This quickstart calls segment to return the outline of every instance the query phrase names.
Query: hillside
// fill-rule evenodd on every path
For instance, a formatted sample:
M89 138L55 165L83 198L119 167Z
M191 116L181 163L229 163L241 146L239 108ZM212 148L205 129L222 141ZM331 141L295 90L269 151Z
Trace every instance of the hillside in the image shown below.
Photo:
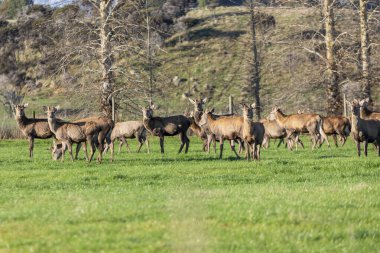
M218 111L226 111L228 96L232 95L237 105L241 101L250 102L251 98L242 95L242 90L246 82L247 60L249 56L248 37L247 33L249 17L244 7L219 7L215 9L196 9L189 12L185 18L192 20L193 26L186 30L175 34L165 41L165 47L156 55L159 66L155 71L160 89L155 95L154 100L160 107L158 114L166 114L181 113L191 108L189 104L183 97L184 93L194 96L208 96L210 106L215 106ZM319 10L312 8L283 8L262 7L259 11L274 16L277 25L264 34L258 35L261 39L262 77L261 76L262 88L261 93L264 115L276 104L284 108L285 112L293 112L299 109L322 113L324 112L324 89L326 82L324 75L324 66L321 60L306 51L306 48L320 51L323 55L323 42L315 32L321 29ZM351 100L360 77L356 60L358 32L351 27L358 27L358 17L353 11L345 9L336 10L338 31L341 35L338 42L340 55L341 89ZM62 76L49 76L39 82L40 86L29 92L25 100L30 102L32 109L37 110L37 114L42 112L41 105L60 103L64 108L73 109L79 108L94 111L95 99L86 99L88 90L69 86L63 82ZM68 80L81 84L89 82L89 77L83 74L79 66L74 66L65 74L76 77ZM378 45L371 50L375 76L380 77L380 54ZM376 45L380 38L380 24L375 22L370 25L372 29L371 38ZM133 114L120 110L120 118L140 118L140 112L134 107L129 109ZM380 87L376 81L372 90L376 105L380 110ZM146 97L133 97L135 104L145 105ZM125 82L124 77L119 75L118 84ZM118 65L122 64L128 59L119 58ZM175 78L183 81L172 82ZM312 41L310 37L317 38Z

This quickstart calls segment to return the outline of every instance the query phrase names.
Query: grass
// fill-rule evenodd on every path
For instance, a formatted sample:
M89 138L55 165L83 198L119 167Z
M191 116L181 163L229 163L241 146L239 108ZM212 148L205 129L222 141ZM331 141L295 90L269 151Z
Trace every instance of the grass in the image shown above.
M112 164L108 160L101 164L88 164L83 160L72 163L67 159L64 163L51 161L48 150L49 141L36 141L35 160L29 161L26 140L0 141L0 252L377 252L380 246L380 159L376 157L372 147L368 158L357 158L352 141L342 148L322 149L312 152L309 148L291 153L283 148L277 149L272 145L271 149L262 151L262 161L249 163L243 160L235 160L231 151L226 149L224 161L217 160L215 155L207 155L200 151L200 142L192 138L189 155L176 154L179 143L178 139L168 138L166 142L166 155L160 156L157 139L152 140L153 153L127 154L124 149ZM137 144L133 141L131 147L136 151Z

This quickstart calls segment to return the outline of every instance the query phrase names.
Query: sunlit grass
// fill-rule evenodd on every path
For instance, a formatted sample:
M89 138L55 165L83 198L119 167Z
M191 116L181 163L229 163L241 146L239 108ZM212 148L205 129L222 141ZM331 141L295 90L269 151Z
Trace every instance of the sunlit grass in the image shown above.
M344 148L329 150L325 147L312 153L309 146L304 150L293 152L272 146L269 150L263 150L261 162L248 162L234 159L232 152L227 148L222 162L214 154L208 155L201 152L201 143L192 137L189 154L176 154L180 141L176 138L168 138L166 142L166 155L160 155L157 139L151 140L153 154L135 153L138 144L132 142L131 147L134 152L129 155L124 149L111 164L107 155L103 164L87 164L83 159L72 163L67 156L64 163L51 161L48 149L50 141L37 141L34 161L29 160L26 140L0 142L0 252L221 252L377 252L380 245L380 162L371 146L368 158L357 158L354 146L350 141Z

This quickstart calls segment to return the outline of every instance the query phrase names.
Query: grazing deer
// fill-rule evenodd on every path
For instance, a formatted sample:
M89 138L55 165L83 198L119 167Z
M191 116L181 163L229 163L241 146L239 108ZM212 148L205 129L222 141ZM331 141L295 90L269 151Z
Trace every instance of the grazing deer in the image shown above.
M380 121L371 119L366 120L361 118L361 110L364 105L359 103L359 101L355 99L350 103L352 113L351 118L351 122L352 126L351 131L351 135L356 142L358 155L360 158L361 152L360 143L364 141L364 155L367 156L368 143L374 143L377 148L378 156L380 156Z
M47 139L55 136L50 130L47 119L35 119L27 118L25 114L25 110L28 106L28 103L23 105L15 105L15 118L18 125L22 133L28 138L29 146L29 157L31 158L33 157L34 141L35 138L40 139Z
M199 122L203 114L203 105L207 102L207 98L193 100L193 99L189 98L189 100L194 106L194 121L196 125L200 126ZM207 148L209 154L210 152L210 147L212 142L213 144L214 153L216 153L216 143L218 140L205 125L201 127L202 130L201 135L206 134L207 138ZM231 140L230 143L231 149L233 145L234 147L234 143L236 140L239 144L239 153L241 153L244 147L243 142L240 138L235 140ZM214 118L225 117L229 117L234 116L233 114L219 115L212 114Z
M363 119L380 120L380 112L371 111L368 107L369 102L369 98L368 98L361 100L359 103L361 109L360 110L361 118Z
M72 144L77 143L86 142L83 146L87 160L91 163L94 153L94 149L93 136L99 134L100 130L94 122L84 122L78 123L64 122L56 119L56 114L59 108L60 107L51 107L47 106L47 112L48 124L50 129L55 135L58 141L62 142L62 155L61 160L63 163L66 149L68 149L72 161L74 160L72 152ZM91 155L88 159L87 148L87 143L91 144L90 145Z
M254 160L260 160L260 149L264 140L265 130L263 123L259 122L253 122L253 111L256 105L254 104L248 106L244 104L243 107L243 117L244 121L243 130L243 139L246 144L246 156L249 161L251 154Z
M114 143L117 138L120 142L119 147L119 154L123 143L124 143L128 152L130 152L130 149L126 139L132 139L136 138L139 142L139 146L137 152L139 153L144 142L146 143L147 148L147 152L150 153L149 142L147 136L147 131L141 121L128 121L124 122L120 122L116 123L111 133L110 138L110 143L105 150L106 153L109 145L111 152L111 161L113 161L114 155Z
M142 109L143 113L143 122L144 126L151 134L159 137L160 141L161 153L164 154L164 136L171 136L180 135L181 145L178 153L182 153L181 152L184 146L186 146L185 153L187 153L190 141L187 135L187 131L191 124L190 120L186 117L182 115L171 116L167 117L153 117L153 110L155 109L155 105L152 105Z
M210 110L207 110L203 113L199 122L200 126L209 129L210 133L214 135L217 140L219 140L220 146L220 159L222 159L223 151L223 146L224 140L228 140L232 141L238 139L243 140L242 136L243 124L243 117L239 116L223 117L216 117L213 115L214 109ZM234 152L237 158L240 158L236 151L234 144L230 142L232 151Z
M101 162L103 153L105 153L106 149L104 145L105 140L107 144L110 143L110 134L114 124L112 120L106 117L96 116L81 119L71 122L76 123L82 125L88 122L95 124L99 131L98 134L94 135L92 141L93 149L98 148L100 154L98 156L97 160ZM51 147L53 161L60 159L63 153L62 147L62 143L58 142L54 142L52 149ZM86 140L82 142L77 144L75 158L73 159L77 160L80 149L82 145ZM103 143L103 145L99 144ZM100 151L103 150L103 152Z
M323 130L323 120L321 116L317 114L301 114L285 115L276 105L271 112L274 116L278 124L283 127L287 130L287 139L291 138L292 133L298 135L302 133L308 133L311 135L313 144L311 149L315 148L320 138L325 139L329 148L330 145L326 135Z

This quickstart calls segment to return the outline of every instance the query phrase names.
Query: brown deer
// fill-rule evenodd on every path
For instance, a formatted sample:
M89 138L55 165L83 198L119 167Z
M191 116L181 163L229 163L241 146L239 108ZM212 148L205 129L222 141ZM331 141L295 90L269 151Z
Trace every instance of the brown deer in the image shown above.
M327 136L332 136L334 141L335 146L338 147L337 134L340 138L340 141L343 147L347 139L350 134L351 128L351 124L349 119L343 116L326 116L328 117L323 117L323 130ZM320 143L321 146L324 142L323 138Z
M354 99L350 104L352 113L351 118L351 122L352 126L351 131L351 135L356 142L358 155L360 158L361 152L360 143L364 141L364 155L367 156L368 143L374 143L377 148L378 156L380 156L380 121L371 119L367 120L361 118L361 110L364 105L361 105L358 100Z
M56 115L59 107L51 107L46 107L47 111L48 124L50 129L55 135L58 141L62 142L62 155L61 160L63 163L66 149L68 149L72 161L74 160L72 152L72 144L85 142L83 148L87 159L90 163L94 154L94 149L93 136L99 134L100 130L98 126L93 122L88 122L74 123L57 120ZM88 159L87 148L87 143L90 143L91 155Z
M254 112L253 111L256 106L254 104L247 106L245 103L243 106L243 117L244 121L243 130L243 139L246 144L246 156L249 161L251 154L254 160L260 160L260 151L264 138L265 132L265 128L262 122L253 122L253 116Z
M147 148L147 152L150 153L149 142L147 136L147 131L141 121L128 121L124 122L120 122L116 123L111 133L110 138L110 143L107 147L105 151L107 151L109 145L111 152L111 162L114 157L114 143L117 138L120 142L119 147L119 153L120 153L122 145L125 144L127 151L130 152L130 149L126 139L132 139L136 138L139 142L139 146L137 152L139 153L144 142L146 143Z
M190 120L186 117L182 115L171 116L167 117L153 117L153 110L155 109L155 105L152 105L142 109L143 113L143 122L144 126L151 134L160 138L160 145L162 155L164 152L164 136L171 136L180 135L181 145L178 153L182 153L181 152L184 146L186 146L185 153L187 153L190 141L187 135L187 131L191 124Z
M359 103L361 109L360 113L362 114L360 115L362 119L380 120L380 112L371 111L368 107L369 103L369 98L368 98L361 100Z
M323 130L323 120L321 116L317 114L301 114L285 115L276 105L271 112L274 116L278 124L283 127L287 130L287 139L291 139L290 138L292 134L298 135L302 133L308 133L311 135L313 144L311 149L315 148L320 138L325 139L329 148L330 145L326 135Z
M193 100L193 99L189 98L189 100L194 106L194 121L199 127L199 122L203 113L203 105L207 102L207 98ZM214 153L216 153L216 143L218 140L205 125L201 127L202 131L201 134L204 135L204 133L207 137L207 148L209 154L210 152L210 147L212 142L213 144ZM240 154L244 147L243 142L240 138L235 140L231 140L230 143L231 149L233 145L234 147L234 143L236 140L239 144L239 152ZM214 118L235 116L233 114L219 115L212 114Z
M194 135L198 137L203 141L202 148L203 151L207 151L208 138L206 132L196 123L192 112L189 116L187 116L191 123L189 130L191 130L191 131Z
M223 148L224 140L228 140L232 141L238 139L243 140L242 136L243 124L243 117L239 116L221 117L214 117L213 112L214 114L214 109L210 110L207 110L203 113L199 122L200 126L209 129L210 133L214 135L217 140L219 140L220 146L220 159L222 159L223 152ZM240 158L236 151L234 144L230 142L232 151L234 152L237 158Z
M29 146L29 157L31 158L33 157L34 141L35 138L40 139L47 139L55 136L50 130L47 119L35 119L27 118L25 114L25 110L28 106L28 103L23 105L15 105L15 118L18 125L22 133L28 138Z

